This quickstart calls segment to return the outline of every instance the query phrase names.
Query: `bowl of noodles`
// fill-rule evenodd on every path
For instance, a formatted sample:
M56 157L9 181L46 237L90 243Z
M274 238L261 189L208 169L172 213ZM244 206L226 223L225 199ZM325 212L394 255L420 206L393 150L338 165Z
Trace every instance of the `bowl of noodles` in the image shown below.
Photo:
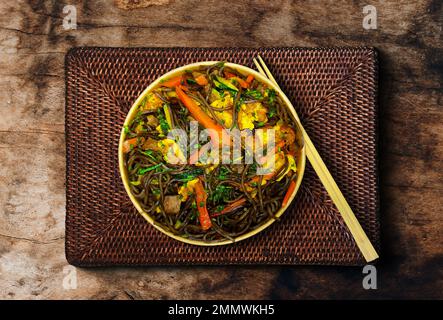
M121 132L118 151L120 172L125 189L131 201L141 215L158 230L175 239L189 244L210 246L231 244L250 237L265 229L281 217L293 200L300 186L304 174L306 157L302 134L293 113L291 103L282 91L265 77L248 67L227 62L210 61L191 64L172 70L151 83L139 96L128 113Z

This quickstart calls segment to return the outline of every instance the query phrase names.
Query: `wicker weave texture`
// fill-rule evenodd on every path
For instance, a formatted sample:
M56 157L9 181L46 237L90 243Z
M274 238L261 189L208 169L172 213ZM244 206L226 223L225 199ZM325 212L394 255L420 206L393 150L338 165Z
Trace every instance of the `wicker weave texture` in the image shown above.
M136 212L124 190L119 174L117 154L119 134L127 112L139 94L154 80L171 69L197 61L224 60L253 67L252 58L259 54L263 57L277 81L296 108L307 131L371 241L379 249L378 183L377 178L377 55L375 49L363 48L265 48L261 49L195 48L74 48L66 55L66 159L67 163L66 182L66 257L70 263L79 266L204 264L286 264L361 265L364 261L343 221L310 165L308 163L302 185L290 209L273 225L254 237L231 245L215 247L201 247L185 244L170 238L153 228Z

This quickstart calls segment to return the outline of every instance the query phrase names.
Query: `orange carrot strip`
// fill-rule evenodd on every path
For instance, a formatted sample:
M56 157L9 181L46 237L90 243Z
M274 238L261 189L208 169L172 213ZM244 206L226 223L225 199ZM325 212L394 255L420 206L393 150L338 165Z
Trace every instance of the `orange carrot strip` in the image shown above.
M212 129L210 133L211 141L218 144L222 137L223 128L219 125L203 111L197 103L184 92L181 86L177 86L176 89L177 96L189 111L194 118L204 127L207 129ZM216 134L213 134L215 130Z
M227 71L224 71L225 77L228 79L235 77L236 77L236 75Z
M260 176L254 176L248 183L249 186L252 183L258 183L260 180ZM263 179L268 180L272 178L275 174L275 172L270 172L272 173L269 173L265 175L263 175Z
M244 205L246 201L246 198L240 198L240 199L233 202L228 205L222 210L221 211L211 215L211 217L214 217L228 213Z
M254 76L251 74L249 74L246 79L246 82L250 85L254 79Z
M247 89L245 88L249 88L249 83L248 83L244 80L239 77L233 77L232 79L236 80L240 85L241 87Z
M295 181L293 180L291 180L290 184L282 202L282 207L284 207L288 204L289 200L293 193L295 189L296 185Z
M122 147L123 153L127 153L131 151L133 148L137 146L138 140L140 138L136 137L124 141Z
M227 71L224 71L225 77L228 79L233 79L237 81L240 85L243 88L247 88L249 87L249 83L246 81L242 79L236 75Z
M197 183L196 183L194 187L196 196L196 201L197 209L199 213L199 218L200 224L203 230L207 230L212 227L212 222L211 222L209 214L207 210L206 202L207 196L200 178L199 179Z
M180 76L175 77L167 80L167 81L160 83L160 86L168 87L171 88L176 87L180 85L181 85L184 80L184 78L181 74Z
M203 86L208 84L208 81L205 75L202 74L195 78L195 80L199 85Z

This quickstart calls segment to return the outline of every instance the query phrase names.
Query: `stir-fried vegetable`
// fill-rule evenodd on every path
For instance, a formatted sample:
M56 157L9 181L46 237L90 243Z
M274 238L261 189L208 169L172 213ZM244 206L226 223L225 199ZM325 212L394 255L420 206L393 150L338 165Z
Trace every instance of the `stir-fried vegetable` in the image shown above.
M199 179L195 185L194 188L195 188L195 192L196 194L195 199L199 214L199 218L200 224L203 230L207 230L207 229L211 228L212 224L209 215L206 204L207 195L202 184L201 180Z
M136 137L138 138L134 138L126 140L123 144L123 153L127 153L134 149L136 147L137 147L140 142L142 143L144 142L144 138L140 138Z
M241 87L246 89L247 88L249 87L249 83L245 80L244 80L236 75L229 72L225 72L226 78L233 80L239 83Z
M240 198L240 199L235 201L231 203L225 207L220 211L212 215L211 217L215 217L217 216L226 214L235 210L245 205L246 201L246 198Z
M172 113L170 108L168 104L164 104L163 107L163 108L165 115L166 123L167 123L169 128L173 129L174 128L173 119Z
M172 78L166 81L161 83L161 86L165 87L172 88L176 87L182 84L183 84L184 80L185 80L183 76L178 76L173 78Z
M213 130L220 134L221 134L223 128L216 123L207 113L205 113L199 105L183 91L182 87L178 86L177 85L176 90L177 96L189 111L191 114L204 128Z
M282 202L282 207L284 207L288 204L289 200L291 197L295 189L296 185L295 181L293 180L291 180L289 187Z
M231 82L226 79L219 76L216 76L216 80L214 80L214 84L218 89L225 90L230 90L234 92L238 92L238 88Z
M250 74L249 74L246 79L246 83L247 81L248 85L251 85L252 81L253 83L254 77L254 76Z
M205 75L201 74L199 75L195 78L196 83L202 86L204 86L208 84L208 81Z

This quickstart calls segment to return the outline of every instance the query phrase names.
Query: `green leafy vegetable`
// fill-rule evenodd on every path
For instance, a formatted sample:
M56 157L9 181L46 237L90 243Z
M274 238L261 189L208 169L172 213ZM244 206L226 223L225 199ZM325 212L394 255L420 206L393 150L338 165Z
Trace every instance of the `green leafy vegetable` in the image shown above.
M140 168L138 171L138 175L142 175L161 166L163 164L161 163L157 164L156 165L145 168Z
M221 180L226 180L228 175L230 174L229 170L224 167L221 167L219 173L218 179Z
M259 100L263 99L263 97L262 93L257 90L253 90L247 89L249 90L246 90L244 94L247 96L248 96L254 99Z
M194 169L174 175L174 178L183 182L187 182L193 180L204 173L203 169L199 168L195 168L197 169Z
M193 79L188 79L190 78L186 79L187 83L193 85L193 84L197 84L197 82Z
M140 153L147 156L153 160L157 160L154 155L154 151L150 150L139 150Z
M276 114L276 110L274 106L271 106L269 109L268 114L267 112L268 118L271 118L275 116Z
M273 105L275 101L276 95L276 91L273 89L266 89L267 92L268 102L270 105Z
M218 185L215 190L211 193L209 199L212 203L216 203L225 202L229 200L232 190L233 190L231 186L222 185Z
M229 81L224 78L217 76L216 75L216 80L214 80L214 85L218 88L222 90L227 90L237 92L238 90L236 86L234 85Z
M262 121L258 122L257 123L257 127L262 127L266 124Z
M158 119L160 126L161 131L162 129L163 134L165 134L166 135L170 129L169 125L163 112L162 113L162 109L158 109L157 115L157 119Z

